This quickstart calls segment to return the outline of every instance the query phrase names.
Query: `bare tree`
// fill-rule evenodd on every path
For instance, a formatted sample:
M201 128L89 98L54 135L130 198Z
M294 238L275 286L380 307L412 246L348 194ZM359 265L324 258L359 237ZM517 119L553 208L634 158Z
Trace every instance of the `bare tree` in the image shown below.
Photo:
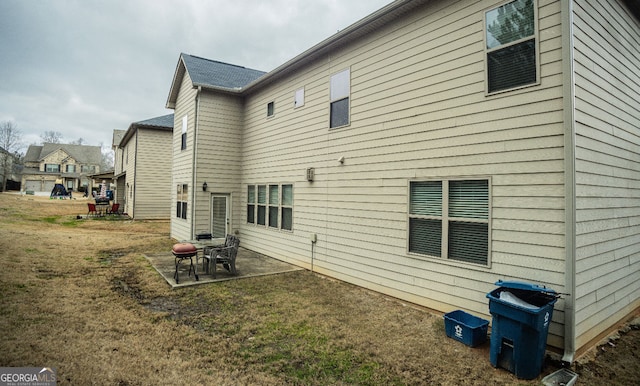
M102 157L100 166L100 170L103 171L109 170L114 168L114 157L113 150L112 150L107 147L106 148L102 142L100 144L102 155Z
M72 141L68 144L75 145L83 145L87 142L82 138L81 137L75 141Z
M44 133L40 135L43 144L46 143L54 143L58 144L62 142L62 133L55 131L45 131Z
M22 145L22 132L18 129L16 124L10 121L4 121L0 123L0 146L4 151L0 151L0 169L3 173L2 184L0 187L5 191L8 177L11 176L14 158L18 158L18 152Z

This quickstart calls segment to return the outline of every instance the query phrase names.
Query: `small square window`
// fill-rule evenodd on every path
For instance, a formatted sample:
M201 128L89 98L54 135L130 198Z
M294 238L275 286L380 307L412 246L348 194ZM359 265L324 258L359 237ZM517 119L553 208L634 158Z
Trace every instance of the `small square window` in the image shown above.
M274 106L274 102L269 102L267 105L267 117L270 117L274 115L275 111L274 112L275 107Z
M300 88L302 89L298 89L295 93L294 100L294 107L296 108L304 106L305 100L305 92L304 88Z

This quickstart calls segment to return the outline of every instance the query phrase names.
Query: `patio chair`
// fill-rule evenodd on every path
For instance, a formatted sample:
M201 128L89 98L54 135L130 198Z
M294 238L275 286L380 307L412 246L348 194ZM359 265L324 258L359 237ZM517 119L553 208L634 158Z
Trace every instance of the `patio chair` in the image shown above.
M236 236L231 235L227 235L224 246L218 247L213 247L205 248L203 256L203 265L205 262L207 266L206 271L208 272L213 265L213 278L216 279L217 264L222 264L225 269L234 275L237 275L236 264L236 259L239 247L240 241Z
M107 214L113 214L111 215L119 214L119 203L113 203L110 209L109 207L107 210Z
M95 217L98 213L96 207L97 206L93 203L87 203L88 207L88 212L87 216L91 216L91 215Z

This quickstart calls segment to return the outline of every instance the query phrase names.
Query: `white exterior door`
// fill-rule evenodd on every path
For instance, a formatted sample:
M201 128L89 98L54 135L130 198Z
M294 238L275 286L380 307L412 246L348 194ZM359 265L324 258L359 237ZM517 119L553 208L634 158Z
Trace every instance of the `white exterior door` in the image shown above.
M211 217L211 231L213 238L225 238L228 233L229 222L229 197L225 195L213 195L211 206L212 210Z

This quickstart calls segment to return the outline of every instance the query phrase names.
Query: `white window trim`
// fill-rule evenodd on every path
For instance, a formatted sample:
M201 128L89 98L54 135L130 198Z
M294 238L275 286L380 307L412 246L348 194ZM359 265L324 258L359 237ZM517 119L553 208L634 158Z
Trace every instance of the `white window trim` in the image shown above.
M246 185L245 191L247 195L245 202L246 206L253 205L254 215L253 213L254 222L249 222L245 216L245 224L256 227L277 231L292 233L294 228L293 220L294 204L290 205L284 205L282 202L282 187L288 185L292 186L292 196L294 196L295 185L292 183L252 183ZM282 217L282 208L288 208L292 210L291 230L283 228ZM277 207L278 219L277 227L270 226L269 219L269 212L271 207ZM270 186L278 186L278 204L276 205L270 204ZM258 224L258 210L260 206L265 206L265 224ZM264 204L259 204L259 187L263 185L266 189L266 196ZM250 186L254 186L254 202L249 202L248 191Z
M492 263L492 182L491 176L463 176L459 177L439 178L420 178L412 179L407 182L407 205L406 252L408 256L435 261L449 265L456 266L470 266L491 269ZM487 221L481 221L473 219L469 219L464 221L487 223L488 227L487 241L488 245L487 258L486 264L482 264L458 260L449 259L444 251L448 251L449 218L448 214L449 190L444 188L446 180L447 186L450 181L468 181L470 180L482 180L488 182L488 216ZM441 247L442 253L442 257L433 256L415 252L410 252L410 238L411 200L411 182L425 182L427 181L438 181L443 183L442 200L442 216L437 216L442 222ZM445 209L445 202L447 208Z
M484 70L485 96L491 96L523 89L540 85L541 81L540 44L539 19L539 9L538 0L533 0L534 16L534 40L536 63L536 81L533 83L495 91L489 91L489 80L488 55L489 53L514 45L521 43L530 39L529 37L520 39L510 43L489 49L487 41L487 13L514 1L515 0L506 0L483 11L483 24L482 28L484 49Z
M337 72L332 74L330 78L329 93L329 129L335 129L350 126L351 122L351 67L347 67ZM344 99L348 99L348 108L347 123L343 125L335 126L331 127L331 108L334 102L338 102ZM348 72L348 91L345 93L334 94L333 88L331 85L335 79L339 79L340 76L346 72Z

